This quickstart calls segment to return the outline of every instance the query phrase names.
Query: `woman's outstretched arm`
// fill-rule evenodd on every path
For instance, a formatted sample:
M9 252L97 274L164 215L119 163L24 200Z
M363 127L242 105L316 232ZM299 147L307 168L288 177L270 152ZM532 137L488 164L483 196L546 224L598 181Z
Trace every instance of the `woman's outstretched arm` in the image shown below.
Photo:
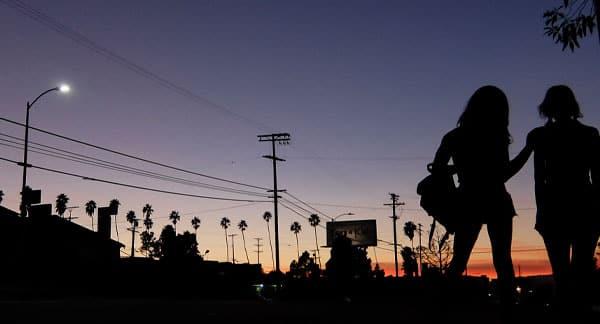
M505 181L507 181L520 171L525 164L528 160L533 150L532 148L526 145L521 151L513 160L509 161L508 167L505 176Z
M520 152L514 159L509 161L505 176L505 181L507 181L520 171L525 164L528 160L530 156L533 151L533 131L528 134L526 144L524 148Z

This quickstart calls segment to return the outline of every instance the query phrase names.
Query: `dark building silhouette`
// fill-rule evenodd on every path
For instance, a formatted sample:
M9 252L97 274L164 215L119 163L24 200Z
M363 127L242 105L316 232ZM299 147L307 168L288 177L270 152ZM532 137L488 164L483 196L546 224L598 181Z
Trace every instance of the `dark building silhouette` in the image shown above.
M51 205L37 205L31 207L30 217L25 218L20 217L18 213L0 206L0 247L4 252L1 257L0 280L2 288L10 290L12 286L16 293L27 295L35 291L67 292L71 288L82 285L80 279L89 282L93 285L102 285L101 281L97 280L90 281L91 276L101 277L115 270L120 260L120 249L125 246L68 220L49 213Z

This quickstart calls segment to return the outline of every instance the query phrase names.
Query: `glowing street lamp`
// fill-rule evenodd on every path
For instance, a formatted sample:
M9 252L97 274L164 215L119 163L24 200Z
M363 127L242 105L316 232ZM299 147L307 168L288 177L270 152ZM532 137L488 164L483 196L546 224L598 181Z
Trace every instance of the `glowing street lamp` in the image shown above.
M69 93L70 91L71 90L69 85L67 84L61 84L58 88L59 91L63 93Z
M24 156L22 165L23 167L23 174L21 196L21 207L20 205L21 216L24 217L27 215L26 204L25 192L27 177L27 169L30 165L29 166L27 158L28 150L28 144L29 122L29 114L30 110L33 106L40 98L48 93L55 91L62 93L66 93L70 92L70 86L66 84L62 84L58 86L47 90L43 92L34 99L31 103L28 100L26 108L25 138L24 145Z

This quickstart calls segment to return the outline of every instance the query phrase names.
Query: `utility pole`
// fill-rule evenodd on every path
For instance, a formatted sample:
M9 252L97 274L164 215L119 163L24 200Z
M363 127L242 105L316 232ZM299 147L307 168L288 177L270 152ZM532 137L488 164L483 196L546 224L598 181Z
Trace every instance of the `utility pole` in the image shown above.
M419 267L418 272L420 278L422 275L422 225L420 222L418 225L419 244Z
M132 233L131 246L131 250L130 257L133 258L134 258L135 254L135 233L139 233L138 232L135 225L138 220L136 218L134 222L131 227L126 230L133 232Z
M261 250L262 245L261 242L262 238L256 238L254 239L258 242L254 245L258 248L257 249L255 252L257 253L257 264L260 264L260 253L264 251Z
M397 245L398 247L397 240L397 227L396 222L397 224L398 217L396 214L396 207L399 206L406 204L403 202L399 202L398 200L399 196L398 195L394 193L390 193L390 198L392 202L391 204L383 204L386 206L392 206L393 216L391 217L393 221L394 244L394 250L395 270L395 274L396 278L399 276L398 271L398 262Z
M274 202L274 215L275 237L275 254L276 272L280 273L279 235L278 208L278 198L282 198L277 194L285 190L278 190L277 183L277 161L283 162L286 160L276 157L276 142L280 144L289 144L290 138L290 133L274 133L276 134L258 135L259 142L271 142L272 146L272 155L264 155L263 158L272 160L273 170L273 183L274 181L273 190L267 191L273 193L272 197Z
M231 237L232 245L232 263L235 264L235 254L234 241L234 237L238 235L236 234L229 234L230 239Z

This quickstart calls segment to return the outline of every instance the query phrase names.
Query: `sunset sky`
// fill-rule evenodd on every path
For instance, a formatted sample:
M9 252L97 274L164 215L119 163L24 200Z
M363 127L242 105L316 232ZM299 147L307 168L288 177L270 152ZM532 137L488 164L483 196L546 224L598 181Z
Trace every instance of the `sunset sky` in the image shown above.
M24 122L26 101L64 81L73 89L69 95L48 94L31 111L31 125L102 146L194 171L262 187L272 187L272 164L260 156L271 153L268 143L259 143L256 135L273 132L290 132L292 141L289 146L278 146L278 155L288 160L278 165L279 186L331 217L348 212L356 214L342 219L377 219L379 239L393 241L388 192L396 192L406 204L400 213L400 244L411 244L401 231L404 222L410 220L428 227L432 220L420 209L415 185L423 177L442 136L453 128L470 95L481 85L494 84L505 90L511 104L510 129L514 139L511 150L513 156L522 148L527 131L543 123L536 110L548 86L564 83L572 87L582 107L585 123L599 126L600 45L596 34L584 41L576 52L564 51L543 34L542 12L562 2L557 0L518 1L170 1L43 1L23 0L20 11L0 2L0 37L2 44L0 79L0 117ZM217 201L139 191L31 169L28 185L43 190L43 200L52 203L60 192L69 195L76 223L89 227L91 222L82 207L90 198L104 206L112 197L120 199L119 239L127 245L131 241L124 215L132 209L141 217L143 204L149 203L155 208L155 232L160 232L171 209L183 215L178 231L191 230L190 219L196 215L203 221L197 234L201 251L210 250L207 259L225 261L225 237L218 221L226 215L234 225L229 232L240 234L235 225L244 218L249 225L246 236L251 262L256 262L255 237L263 237L263 251L269 251L263 212L272 209L272 204ZM535 210L531 161L508 185L519 213L514 222L513 259L524 275L550 272L541 239L533 229ZM31 153L29 163L98 178L190 194L246 199L258 198L145 178ZM205 183L255 191L251 189L165 169L32 132L30 140L106 160ZM296 255L295 238L288 228L293 221L301 222L300 249L314 249L314 232L305 219L281 207L280 223L282 268L286 268ZM5 193L3 205L18 210L22 168L0 161L0 188ZM469 274L493 274L487 232L482 232L469 266ZM376 257L391 275L393 259L392 246L381 243ZM23 138L23 128L0 121L0 133ZM23 150L0 146L0 157L21 161ZM28 8L32 7L71 29L58 32L54 24ZM246 262L240 235L235 240L237 261ZM269 253L260 256L266 269L271 269ZM325 230L318 229L319 242L325 244ZM329 256L329 250L322 249L323 263ZM369 256L375 261L374 249L369 249ZM89 40L99 47L91 51Z

